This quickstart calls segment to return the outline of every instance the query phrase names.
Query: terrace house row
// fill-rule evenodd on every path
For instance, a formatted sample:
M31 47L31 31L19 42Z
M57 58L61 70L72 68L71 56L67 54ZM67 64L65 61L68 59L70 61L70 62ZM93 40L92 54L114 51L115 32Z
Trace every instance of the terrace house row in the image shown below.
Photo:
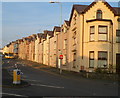
M33 61L54 67L60 67L60 63L59 56L61 54L63 54L62 67L63 69L73 71L79 72L80 71L94 72L96 68L101 68L101 69L105 68L107 70L111 72L117 72L119 71L120 61L119 63L120 55L120 8L118 7L111 7L106 1L102 0L95 0L97 1L93 2L89 5L73 5L72 11L71 12L69 21L65 20L62 26L61 27L55 26L52 31L45 30L44 33L34 34L28 37L27 37L17 40L19 46L18 50L18 54L19 58Z

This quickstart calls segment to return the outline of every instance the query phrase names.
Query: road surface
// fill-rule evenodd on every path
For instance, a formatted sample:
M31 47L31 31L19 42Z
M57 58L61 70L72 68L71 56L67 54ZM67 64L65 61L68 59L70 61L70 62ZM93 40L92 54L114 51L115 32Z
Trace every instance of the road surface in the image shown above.
M101 80L96 80L81 78L69 78L68 76L64 76L64 77L55 73L50 73L39 69L35 69L29 66L27 66L23 64L21 64L19 60L5 59L2 61L4 61L3 68L7 68L8 71L12 70L15 67L12 67L16 64L19 64L17 65L23 73L22 78L23 79L31 84L31 86L20 88L3 88L2 91L2 95L5 96L16 96L20 97L37 96L57 96L77 96L75 97L80 96L118 96L118 84L117 82ZM3 77L5 77L4 75Z

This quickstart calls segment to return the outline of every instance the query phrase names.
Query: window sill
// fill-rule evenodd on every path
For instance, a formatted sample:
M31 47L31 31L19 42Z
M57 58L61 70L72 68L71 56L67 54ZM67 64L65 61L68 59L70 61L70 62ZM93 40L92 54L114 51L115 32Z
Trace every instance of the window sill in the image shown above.
M102 40L98 40L98 42L108 42L110 41Z
M88 67L92 69L95 67Z
M91 41L88 42L95 42L95 40Z
M76 52L78 50L74 49L73 48L72 52Z
M105 69L109 69L107 67L103 68L105 67L98 67L96 68Z
M76 46L76 44L73 44L73 46Z
M76 66L71 67L74 68L76 68Z
M63 66L68 66L65 64L63 64Z

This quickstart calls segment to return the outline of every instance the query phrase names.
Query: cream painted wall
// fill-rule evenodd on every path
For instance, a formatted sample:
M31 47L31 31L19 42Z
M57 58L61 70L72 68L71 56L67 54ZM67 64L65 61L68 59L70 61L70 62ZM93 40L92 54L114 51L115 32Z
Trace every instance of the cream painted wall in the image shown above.
M82 65L83 67L82 56L82 46L83 48L82 43L82 35L83 29L82 31L83 25L82 26L83 22L82 19L84 18L78 14L76 10L74 10L72 19L71 20L70 28L69 33L69 42L70 40L69 44L70 42L69 47L69 56L70 54L69 58L70 56L69 60L70 70L77 71L78 73L81 67ZM76 51L76 56L75 67L72 66L74 66L73 63L73 53L75 53L71 51L75 49ZM76 46L73 46L73 35L76 30ZM78 15L76 17L76 25L75 23L73 17L74 19L74 14Z
M39 38L34 42L35 41L31 41L29 45L29 60L33 60L34 50L35 52L35 61L38 62L54 67L58 67L59 63L59 57L60 53L59 50L61 50L63 55L67 55L67 67L64 69L79 72L81 69L82 68L87 71L94 71L95 67L96 69L98 65L98 51L107 51L108 53L108 62L107 60L108 67L109 69L109 64L112 64L115 69L116 65L116 53L120 53L120 43L116 43L116 29L120 28L120 27L117 20L119 16L115 16L111 10L103 3L102 2L98 2L93 6L88 10L88 11L83 14L78 14L78 13L75 9L73 12L73 17L72 15L70 26L66 33L64 32L55 32L54 30L54 37L53 37L49 39L49 37L47 34L46 40L42 38L41 41L41 43L39 43ZM108 41L104 42L98 41L98 27L99 25L103 25L108 27L108 33L107 38L108 36ZM103 19L111 20L113 22L111 23L110 21L98 20L91 21L87 22L87 20L91 20L96 19L96 13L98 9L101 9L103 14ZM89 68L89 53L90 51L94 51L94 60L95 58L94 64L94 68ZM90 42L90 26L95 26L95 40L94 42ZM22 58L24 58L22 49L24 49L24 46L23 41L20 45L20 47L21 47L19 56ZM63 49L65 39L67 39L67 48L65 49ZM67 25L64 22L63 27L64 30ZM75 39L75 30L76 32L76 39L74 42L73 36ZM74 58L74 53L76 53L76 58ZM33 47L35 47L35 51L34 49ZM76 22L75 20L76 17Z
M38 50L39 52L39 45L40 39L37 35L37 39L35 41L35 62L39 62L39 55Z
M43 46L42 42L38 44L38 51L39 49L38 54L38 61L39 63L43 63Z
M56 39L56 35L55 37L50 38L50 66L55 67L56 67L56 47L55 49L56 45L55 43Z
M89 69L89 51L95 51L95 67L97 67L97 61L98 55L98 51L107 51L108 53L108 67L109 69L109 64L113 63L112 62L112 60L111 62L112 58L114 59L113 62L114 67L115 67L116 61L115 57L116 55L118 45L116 43L116 31L118 22L116 21L115 20L116 17L114 15L110 9L108 9L108 7L101 2L99 2L96 4L91 8L84 14L84 61L83 61L86 68L87 69ZM108 26L108 42L99 42L98 39L98 25L103 25ZM88 23L85 21L88 20L95 19L96 17L96 11L99 9L101 9L103 13L103 17L101 18L105 19L109 19L112 20L113 24L113 27L112 25L111 23L110 25L110 22L101 21L97 21ZM95 42L89 42L89 38L90 38L89 30L90 26L95 26ZM113 43L115 44L111 44L112 43L112 39L113 38ZM113 45L113 52L112 49L112 45ZM112 31L112 27L113 28L113 33ZM113 34L113 35L112 37L112 32ZM112 55L113 53L113 57ZM88 62L85 62L86 61Z
M97 67L98 63L97 58L98 60L98 51L107 51L108 53L108 67L109 69L109 64L112 64L112 61L115 68L116 60L116 53L120 53L118 48L120 45L116 43L116 30L118 27L118 23L117 18L119 17L115 16L114 16L113 12L105 5L101 2L97 2L96 4L89 9L86 13L82 14L79 15L76 10L73 11L73 15L71 21L70 27L68 35L69 35L68 40L70 44L68 45L69 57L68 61L69 61L70 70L77 71L79 71L81 68L81 66L84 66L85 70L90 71L92 70L89 67L89 51L94 51L95 57L95 63L94 61L95 68ZM102 42L98 41L98 25L101 25L108 26L108 42ZM76 61L76 68L72 68L73 66L73 54L72 49L75 47L72 44L73 43L73 39L72 37L75 30L76 28L77 40L77 46L74 48L76 48L77 52ZM85 22L88 20L96 19L96 11L99 9L101 9L103 13L103 19L108 19L112 21L113 25L112 25L110 21L99 21ZM94 42L90 42L89 40L90 36L90 26L95 26L95 40ZM75 13L77 15L76 20L77 18L76 25L73 18L74 16ZM113 38L113 43L115 44L112 44L112 40ZM113 49L112 51L112 47L113 45ZM83 60L82 58L83 55ZM84 22L83 20L84 18ZM113 31L112 29L113 27ZM113 56L112 55L113 53ZM112 59L113 58L113 61Z

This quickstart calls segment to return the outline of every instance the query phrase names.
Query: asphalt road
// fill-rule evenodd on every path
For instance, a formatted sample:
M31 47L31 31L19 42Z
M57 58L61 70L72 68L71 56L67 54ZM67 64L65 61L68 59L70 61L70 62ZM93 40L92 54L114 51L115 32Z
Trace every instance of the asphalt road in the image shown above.
M5 96L17 96L21 97L36 96L50 96L48 97L55 96L75 96L118 96L118 83L116 82L101 80L94 80L81 78L77 79L70 78L66 76L64 77L55 73L51 73L41 70L32 68L32 67L21 64L19 60L17 61L13 59L8 60L4 59L4 63L2 67L7 68L7 69L11 74L11 72L13 69L15 64L19 64L17 65L23 73L22 78L23 79L31 84L31 86L20 88L2 88L2 95ZM5 77L4 75L3 77Z

